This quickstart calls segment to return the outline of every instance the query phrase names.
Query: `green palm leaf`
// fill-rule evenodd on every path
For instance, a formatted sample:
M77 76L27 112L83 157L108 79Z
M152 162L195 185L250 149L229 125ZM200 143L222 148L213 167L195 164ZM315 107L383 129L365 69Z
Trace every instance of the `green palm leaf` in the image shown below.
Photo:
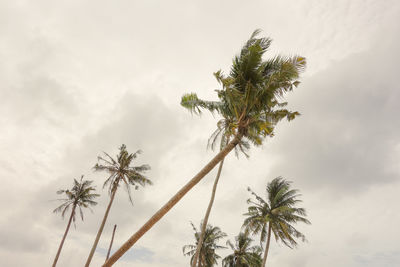
M291 248L298 246L296 239L300 239L305 242L305 236L296 229L293 225L299 222L310 224L310 222L305 218L306 212L304 208L298 208L294 206L302 201L298 198L300 195L298 190L292 189L290 187L291 182L285 180L281 177L277 177L267 184L266 191L266 199L264 199L253 192L250 188L248 189L256 200L250 199L248 201L249 205L248 211L245 215L246 217L243 225L246 230L251 232L254 234L260 234L260 242L264 242L267 239L266 251L264 257L267 255L269 244L269 236L273 233L276 240ZM269 228L271 232L267 232ZM265 264L265 259L263 263Z
M218 245L219 241L227 236L219 227L215 227L207 223L205 234L204 241L200 250L199 260L201 267L211 267L217 265L217 261L221 258L216 252L216 251L221 249L225 249L226 247ZM193 229L196 242L194 246L193 244L183 246L183 254L186 256L192 256L190 263L192 263L194 255L196 251L197 245L200 237L200 233L197 229L192 222L191 224ZM202 223L200 227L201 230Z

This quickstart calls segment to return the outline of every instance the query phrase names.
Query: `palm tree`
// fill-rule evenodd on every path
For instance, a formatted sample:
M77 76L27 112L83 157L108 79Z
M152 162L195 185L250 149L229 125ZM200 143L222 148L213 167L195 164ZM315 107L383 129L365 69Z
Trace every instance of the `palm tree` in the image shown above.
M185 185L163 206L135 233L115 252L103 266L111 266L169 211L178 201L234 149L240 150L247 147L251 143L257 146L261 145L266 136L272 136L276 124L284 118L291 120L300 114L283 108L287 103L280 101L286 93L290 91L299 84L298 78L306 63L304 57L287 57L277 56L263 62L262 57L269 47L271 42L270 38L256 38L260 31L256 30L244 46L239 55L234 58L232 67L229 76L224 76L220 70L214 75L222 86L222 90L217 90L219 101L202 101L193 93L182 96L182 104L194 112L200 112L203 108L218 114L223 118L218 124L217 133L221 132L227 137L232 137L227 145ZM225 125L228 132L224 130Z
M198 99L197 94L188 94L183 97L181 103L184 107L188 109L193 113L200 115L201 113L201 109L206 109L212 112L217 112L221 114L223 118L218 122L216 131L212 135L209 140L209 144L214 147L216 139L221 136L221 150L229 141L229 140L234 133L237 126L235 123L238 114L235 113L235 110L230 107L230 103L224 95L227 92L219 91L217 92L222 95L219 102L213 101L206 101ZM233 80L235 79L239 89L241 86L241 74L246 73L243 70L243 62L247 62L249 60L236 58L231 73L231 77L226 78L219 72L215 73L215 76L220 83L224 85L225 88L231 89ZM224 162L223 158L219 165L218 171L214 183L210 200L203 220L205 223L202 229L199 244L193 262L192 267L196 267L199 250L202 244L204 236L205 226L207 223L215 197L217 187ZM239 150L247 156L245 150L249 148L249 143L245 140L241 139L236 150L237 155ZM250 134L248 139L254 142L258 145L260 142L258 132L256 135ZM271 110L264 113L274 119L281 119ZM273 129L268 129L263 135L264 137L269 136L273 136ZM279 110L283 114L291 116L296 116L298 113L289 114L288 110ZM266 39L264 41L265 51L272 40ZM281 107L285 105L285 103L280 103ZM247 53L242 50L243 55ZM252 35L256 36L257 32ZM268 128L267 124L264 128ZM259 101L256 98L255 101Z
M200 251L200 255L199 260L198 267L211 267L217 264L217 260L221 258L217 253L216 255L216 250L220 249L224 249L225 247L218 245L219 241L227 236L219 227L213 227L212 225L208 224L206 228L204 241ZM191 264L192 264L198 243L200 235L200 233L195 226L191 223L194 233L196 241L196 245L185 245L183 248L183 252L185 256L191 256Z
M299 238L304 242L306 237L292 225L298 222L311 223L305 218L306 212L304 208L296 208L295 205L303 201L298 199L299 195L298 190L290 189L290 181L286 181L281 177L277 177L267 184L266 191L266 200L265 200L249 189L248 189L255 198L256 200L249 199L248 203L253 205L248 207L248 212L244 215L248 217L244 220L244 227L256 234L261 233L260 242L266 242L265 250L262 265L264 267L267 259L270 243L271 233L273 233L277 241L279 240L285 245L292 248L298 245L295 238Z
M240 233L235 239L235 245L228 239L227 244L233 251L233 253L225 257L222 262L223 267L260 267L262 260L261 255L262 251L260 246L251 246L252 240L249 236L248 232L246 231Z
M150 185L153 183L141 173L150 169L150 166L146 164L139 166L131 166L132 162L141 152L141 150L131 154L129 154L124 144L120 147L120 151L115 160L108 154L104 152L105 157L98 156L98 162L94 167L94 171L104 171L108 172L109 176L104 183L103 188L109 184L108 190L110 196L110 200L95 240L87 260L85 267L89 266L103 230L106 221L112 204L117 190L121 182L125 186L131 203L133 204L130 185L132 185L136 191L140 186Z
M74 184L71 190L61 190L57 191L57 194L65 194L66 198L62 199L58 199L64 202L52 212L57 213L61 211L62 219L71 206L71 214L64 234L62 239L52 266L55 267L56 265L61 251L72 221L75 223L76 208L78 207L82 221L83 221L83 213L82 208L90 208L98 203L93 200L100 195L92 192L95 191L95 188L91 186L92 182L93 181L83 180L83 174L79 182L74 178Z

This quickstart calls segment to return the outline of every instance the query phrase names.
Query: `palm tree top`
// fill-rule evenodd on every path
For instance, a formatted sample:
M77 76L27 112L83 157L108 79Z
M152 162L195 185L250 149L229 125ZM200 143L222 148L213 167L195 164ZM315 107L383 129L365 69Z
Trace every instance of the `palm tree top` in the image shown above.
M134 153L130 154L127 150L126 145L122 144L119 149L119 153L115 159L108 154L109 153L103 152L106 157L98 156L98 163L93 167L94 171L105 171L109 173L109 176L103 184L103 188L109 185L109 194L111 195L113 191L117 189L121 180L125 186L127 190L130 202L133 203L131 195L131 190L130 185L134 186L134 189L137 190L139 186L152 185L152 181L142 174L150 169L150 167L147 163L139 166L132 166L133 162L142 151L138 150Z
M301 195L297 189L291 189L290 186L292 182L286 180L281 177L278 177L269 182L266 188L266 200L259 196L249 188L248 189L255 199L254 201L251 197L247 202L252 205L248 207L248 212L244 215L248 217L245 219L244 226L256 234L261 233L261 240L265 242L266 234L266 224L268 223L272 226L272 231L277 241L279 240L287 246L292 248L298 245L295 238L299 238L304 242L306 237L292 226L298 222L310 224L310 221L306 219L306 212L304 208L298 208L295 206L303 201L297 198L301 196Z
M220 228L216 226L212 226L211 224L207 224L205 233L204 240L202 247L200 251L200 255L199 259L202 267L211 267L217 264L217 260L221 258L216 252L216 250L225 249L226 247L218 245L219 241L227 236L227 233L222 232ZM194 255L196 251L197 245L199 241L200 235L201 234L191 221L191 225L193 229L195 238L195 245L185 245L183 248L183 252L185 256L191 256L191 263L192 263ZM201 230L202 223L200 227Z
M232 243L229 239L226 243L233 251L233 253L225 257L223 261L223 267L257 267L261 266L261 262L262 260L261 255L262 251L260 246L252 246L253 239L249 238L249 233L246 231L240 233L235 238L235 243Z
M213 74L222 86L222 90L216 90L219 101L207 101L199 99L195 93L184 94L180 104L192 113L200 115L204 109L219 114L222 118L217 125L217 131L210 137L211 143L218 137L224 138L228 136L237 135L244 138L239 145L240 150L244 152L249 146L249 142L257 146L262 144L265 137L274 135L274 130L277 123L284 118L290 121L300 114L296 111L292 112L284 108L288 103L281 101L286 93L299 85L298 77L305 68L306 62L305 58L298 56L287 57L279 55L263 61L263 56L270 46L272 40L268 38L256 38L261 30L256 30L242 48L239 54L234 57L230 72L227 76L220 70Z
M93 200L101 195L91 192L95 191L95 187L91 185L93 181L83 180L84 176L82 175L79 181L74 178L74 186L70 189L62 190L58 190L56 194L62 195L60 194L65 194L66 198L58 199L64 203L52 211L55 213L61 212L62 218L64 218L65 214L71 206L75 206L79 207L81 217L82 221L84 219L83 214L82 208L88 208L92 211L90 207L97 205L97 202ZM73 220L75 224L75 211L73 215Z

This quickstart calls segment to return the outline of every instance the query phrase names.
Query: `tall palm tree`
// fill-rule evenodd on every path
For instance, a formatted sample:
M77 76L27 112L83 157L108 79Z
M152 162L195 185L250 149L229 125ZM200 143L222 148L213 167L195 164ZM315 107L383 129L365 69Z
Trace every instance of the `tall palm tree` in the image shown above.
M271 42L270 38L256 38L260 31L256 30L243 47L239 55L234 58L232 67L229 75L224 76L221 71L216 72L215 76L223 88L216 93L220 101L202 101L193 93L182 96L182 103L194 112L200 112L202 108L218 114L223 118L219 123L217 131L225 132L222 125L227 125L228 135L232 137L227 145L163 206L135 233L115 252L103 266L111 266L169 211L183 196L201 180L237 146L239 150L251 143L257 146L262 144L265 137L273 135L273 131L277 123L285 118L292 121L299 113L282 108L288 103L280 101L286 93L290 91L299 84L298 78L300 73L305 67L306 61L302 56L287 57L277 56L264 62L262 57L269 47Z
M98 162L94 167L94 171L106 171L109 175L109 176L104 183L103 188L109 184L108 190L110 196L110 200L95 240L87 260L85 267L89 266L103 230L106 221L112 204L116 193L121 182L124 185L128 193L129 200L133 204L131 193L131 186L133 186L136 191L139 187L139 185L143 186L152 184L152 182L142 174L146 171L150 169L150 166L146 164L139 166L131 166L133 162L141 152L141 150L131 154L126 150L126 146L124 144L120 147L120 151L115 160L108 154L104 152L105 157L98 156Z
M76 208L78 207L82 221L83 221L83 213L82 208L90 208L98 203L93 200L100 195L92 192L95 191L95 188L91 186L92 182L93 181L83 180L83 174L78 182L75 178L74 181L74 186L70 189L57 191L57 194L65 194L66 198L59 200L64 202L52 212L56 213L61 212L62 218L64 218L65 214L71 206L71 212L69 220L67 226L56 255L52 266L55 267L56 265L61 251L72 221L75 223Z
M271 233L273 233L277 241L279 240L285 245L292 248L298 245L295 238L299 238L303 241L305 241L305 236L294 227L293 225L299 222L310 224L310 222L305 218L306 212L304 208L297 208L296 204L303 202L297 198L300 196L297 189L290 189L290 182L285 180L281 177L277 177L267 184L266 191L266 200L259 196L250 189L248 189L255 198L255 200L249 198L248 203L253 205L248 207L248 212L244 215L248 217L244 220L244 227L256 234L261 233L260 242L266 242L265 250L262 265L264 267L267 259L270 243Z
M211 267L217 265L217 260L221 258L216 252L217 250L226 248L217 244L219 241L227 236L219 227L213 227L212 225L208 224L206 228L204 241L200 251L200 255L199 260L198 267ZM183 248L183 252L185 256L191 256L191 264L192 264L198 243L200 235L200 233L195 226L191 223L194 233L196 241L195 245L185 245Z
M236 127L235 121L235 110L230 107L230 102L226 101L226 97L222 94L227 92L218 91L222 95L222 100L218 102L214 101L206 101L198 99L197 94L188 94L183 97L181 104L192 112L201 115L201 109L206 109L212 112L217 112L221 114L223 118L218 123L217 130L212 135L209 140L213 146L217 138L221 135L221 150L224 146L226 141L228 142L229 138L233 135ZM203 220L205 223L203 226L202 233L200 237L199 246L196 252L192 266L192 267L196 267L196 264L200 248L202 244L204 236L204 227L208 221L209 217L215 197L216 190L219 180L224 160L222 159L219 166L216 178L215 179L210 200ZM238 88L240 88L240 84L241 74L244 73L243 68L240 61L245 62L246 60L236 58L233 65L230 79L223 76L220 71L214 74L219 82L229 89L231 86L232 78L237 79ZM248 142L242 139L239 143L236 152L240 150L247 156L245 150L249 148ZM249 139L253 141L258 145L260 141L258 132L256 135L249 135ZM277 117L273 110L265 113L272 118L277 119ZM264 133L264 137L268 136L273 136L273 129L268 129L268 131ZM263 40L265 46L269 46L270 40L268 39ZM284 114L289 115L287 110L280 110ZM295 112L292 116L298 115ZM258 33L256 31L253 35ZM285 104L281 104L283 107Z
M260 246L251 246L253 239L250 238L248 232L246 231L240 233L235 239L235 245L228 239L227 244L233 251L233 253L225 257L222 262L223 267L260 267L262 260L261 255L262 251Z

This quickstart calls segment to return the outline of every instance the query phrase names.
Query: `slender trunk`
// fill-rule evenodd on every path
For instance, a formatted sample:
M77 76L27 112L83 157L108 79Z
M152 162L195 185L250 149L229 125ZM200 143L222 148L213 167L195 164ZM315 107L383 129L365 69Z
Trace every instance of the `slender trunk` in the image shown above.
M220 162L217 174L214 182L211 196L208 207L207 208L205 216L202 223L201 231L198 244L197 245L196 252L193 260L192 267L196 267L197 262L199 257L200 251L203 244L205 233L206 227L208 223L209 216L212 208L215 197L217 187L218 183L221 173L224 161L224 159Z
M106 258L105 262L106 261L107 261L109 257L113 242L116 229L117 225L115 223L113 230L112 236L109 247Z
M269 221L268 232L267 241L265 250L262 264L262 267L265 267L268 254L269 246L270 246L271 230L271 224Z
M156 223L187 193L192 188L206 175L222 160L223 160L228 153L239 143L242 136L239 134L222 150L196 175L184 186L159 210L134 234L112 255L106 262L102 267L107 267L111 266L129 249Z
M110 200L101 224L99 229L95 240L89 255L87 261L85 265L85 267L89 267L90 264L98 243L104 227L106 221L112 204L117 190L117 188L114 189L116 190L113 190Z
M218 170L217 175L214 182L211 196L209 204L207 208L206 212L201 229L199 240L192 265L192 267L196 267L197 260L199 262L197 267L201 267L201 261L199 260L200 256L200 252L204 241L205 233L208 222L209 216L212 208L216 193L216 190L222 170L223 165L224 163L224 159L222 159L219 166ZM229 136L224 145L228 145L230 137L229 139Z
M55 267L56 265L61 251L65 240L71 224L75 211L76 207L76 205L74 205L72 209L70 217L68 222L67 227L64 234L61 242L56 255L53 263L52 267Z
M202 258L201 257L200 255L198 263L198 267L202 267L201 263L203 263L201 262L205 260Z

